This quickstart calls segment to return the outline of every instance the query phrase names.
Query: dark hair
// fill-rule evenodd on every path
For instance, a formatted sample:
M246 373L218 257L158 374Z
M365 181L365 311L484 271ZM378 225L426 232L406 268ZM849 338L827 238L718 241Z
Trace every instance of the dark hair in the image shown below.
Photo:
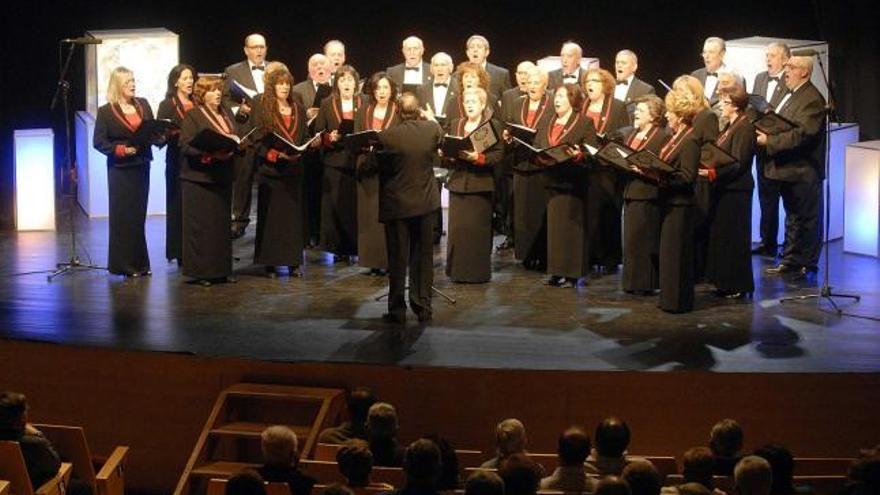
M464 491L466 495L504 495L505 491L505 486L504 482L498 474L494 472L485 470L477 470L470 475L465 484Z
M658 471L650 461L635 461L628 464L623 470L621 476L629 485L631 490L632 495L659 495L661 490L662 485L660 475Z
M336 460L340 472L347 478L349 486L356 487L366 486L369 482L369 477L373 464L373 456L368 444L364 441L359 439L353 439L346 442L339 450L336 456Z
M712 495L712 491L707 487L700 483L689 482L678 486L679 495Z
M848 478L852 481L867 489L868 492L875 494L880 493L880 454L871 456L860 458L853 462L848 472Z
M339 96L338 82L342 76L349 75L353 77L355 82L355 92L357 92L357 88L360 77L358 71L352 66L347 64L339 67L334 74L334 82L332 90L335 95Z
M504 481L505 491L505 495L534 495L538 490L541 476L539 466L525 454L513 454L505 459L499 470L499 474Z
M714 425L710 433L710 439L709 446L715 456L733 457L741 450L743 442L743 431L740 425L734 419L723 419Z
M418 120L422 118L421 110L419 106L420 104L417 96L410 92L405 92L400 97L399 102L400 120Z
M377 398L370 388L363 386L358 386L351 390L347 400L347 409L352 423L358 423L362 424L366 422L370 407L377 402ZM336 72L338 73L348 66L343 66Z
M238 472L229 479L226 485L225 495L266 495L266 490L263 478L254 470L249 468Z
M629 484L621 478L616 476L606 476L600 480L593 495L631 495L631 492Z
M599 455L607 457L619 457L623 455L629 445L630 439L630 431L626 423L617 417L607 417L597 425L594 436L595 444L596 449Z
M194 83L197 76L197 73L193 67L187 64L178 64L171 69L168 76L167 87L165 96L167 98L171 98L176 95L177 89L175 85L185 70L190 70L194 81Z
M389 97L389 102L393 102L397 99L398 93L397 83L383 70L372 75L368 82L364 92L369 96L371 102L376 103L375 93L378 83L383 79L387 80L391 89L391 93Z
M583 76L582 85L585 91L587 80L591 74L597 74L601 80L603 95L606 98L610 96L613 97L616 85L616 78L607 70L594 67L586 70Z
M794 492L793 481L794 460L790 450L779 444L768 444L754 451L754 455L764 458L770 464L772 473L771 480L771 493L774 495L788 495Z
M294 82L292 74L285 69L277 69L267 74L264 92L260 99L262 123L260 123L265 129L270 130L275 126L275 116L281 117L278 105L278 97L276 93L275 86L286 81L291 87L286 100L291 107L293 112L297 111L292 89Z
M562 433L558 440L558 455L561 465L572 466L582 465L590 453L591 445L589 436L579 427L571 427Z
M435 443L439 449L440 453L440 473L436 483L436 489L439 491L446 491L460 489L459 469L459 465L455 449L446 439L436 434L432 434L425 437Z
M404 464L404 470L407 476L407 484L432 485L435 483L440 471L440 451L437 445L432 441L426 438L422 438L415 441L408 446L406 450Z
M27 410L27 401L25 395L11 391L0 392L0 440L6 439L11 440L18 440L24 431L24 424L22 420L24 415Z
M690 449L685 452L682 458L682 471L684 482L688 483L692 482L701 484L711 489L713 487L714 457L710 449L703 447L696 447Z
M735 83L735 85L719 89L719 97L723 97L725 96L729 97L731 102L737 109L740 112L744 111L748 105L749 101L749 95L741 85Z
M580 85L573 83L567 83L558 87L556 91L564 88L567 92L568 101L576 113L582 107L584 100L584 95Z

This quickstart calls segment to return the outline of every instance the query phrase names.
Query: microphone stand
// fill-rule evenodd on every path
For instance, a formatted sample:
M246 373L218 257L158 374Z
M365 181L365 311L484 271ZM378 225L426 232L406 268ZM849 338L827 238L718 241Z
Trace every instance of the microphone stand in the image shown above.
M817 53L816 55L823 79L828 89L828 99L825 109L825 149L824 158L825 162L824 207L824 231L823 242L825 248L823 282L817 293L799 296L793 296L780 299L780 303L813 299L821 300L826 299L834 309L837 315L841 315L843 311L833 298L849 298L859 302L861 296L854 294L835 293L829 284L830 258L829 234L830 230L830 211L831 207L830 196L830 183L831 179L830 168L831 122L839 123L839 118L836 109L836 102L831 83L827 75L821 56Z
M77 253L77 232L75 212L76 206L75 198L76 194L76 164L71 152L71 132L69 104L68 96L70 87L67 77L71 60L77 44L71 42L60 76L49 110L54 110L60 94L63 105L63 112L65 124L65 150L66 154L65 173L68 177L71 190L67 196L69 200L68 205L71 253L67 262L56 263L56 269L46 277L50 283L56 277L69 273L88 270L107 270L107 268L88 263L81 263Z

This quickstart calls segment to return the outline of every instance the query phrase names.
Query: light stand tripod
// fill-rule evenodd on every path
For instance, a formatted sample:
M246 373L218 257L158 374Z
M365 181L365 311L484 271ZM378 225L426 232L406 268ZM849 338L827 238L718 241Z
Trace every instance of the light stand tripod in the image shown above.
M66 59L62 69L55 93L49 110L54 110L57 104L60 95L62 101L65 126L65 175L68 179L71 189L67 195L68 199L68 207L71 249L68 261L56 264L56 269L46 277L50 283L55 277L69 273L88 270L106 270L107 268L88 263L81 263L77 253L77 233L75 213L76 208L75 193L76 172L74 159L71 152L71 128L68 96L70 84L67 78L69 68L74 51L78 43L70 43Z
M828 99L825 110L825 142L824 165L825 169L824 198L824 232L823 241L825 250L824 257L824 269L822 286L818 289L819 293L799 296L793 296L780 299L781 303L814 299L827 299L838 315L842 314L842 310L833 298L847 298L860 302L860 295L835 293L829 283L829 263L830 255L829 251L830 211L830 186L831 176L830 172L831 120L839 124L839 120L836 110L836 100L820 54L816 52L815 56L818 61L822 76L828 90Z

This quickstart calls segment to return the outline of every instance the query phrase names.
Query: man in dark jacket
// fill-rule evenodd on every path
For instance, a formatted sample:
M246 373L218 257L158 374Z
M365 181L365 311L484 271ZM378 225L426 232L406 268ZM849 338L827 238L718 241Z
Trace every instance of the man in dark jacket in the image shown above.
M58 454L41 432L28 423L26 398L23 394L8 391L0 393L0 440L14 441L19 443L31 483L35 490L55 476L59 471L61 464Z

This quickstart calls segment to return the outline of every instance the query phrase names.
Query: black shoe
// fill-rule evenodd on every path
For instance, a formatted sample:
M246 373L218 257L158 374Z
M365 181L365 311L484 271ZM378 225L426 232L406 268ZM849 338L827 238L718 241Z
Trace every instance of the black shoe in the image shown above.
M727 299L753 299L753 292L733 292L725 295L724 297Z
M553 275L549 277L544 281L544 285L557 287L558 286L564 281L563 277Z
M203 287L210 287L212 284L211 280L203 279L202 280L198 280L197 283Z
M405 315L401 315L392 313L384 313L382 316L383 321L387 323L397 324L400 325L405 324L406 320Z
M767 246L762 243L753 248L750 252L754 255L775 256L777 253L777 246Z
M139 272L134 272L132 273L125 273L124 276L127 279L139 278L143 275Z
M273 279L277 278L277 271L275 267L276 266L266 266L265 268L265 272L267 277Z
M246 228L246 226L233 226L230 233L230 238L231 240L235 240L240 238L244 236Z
M496 252L499 252L512 249L514 248L514 243L512 239L508 238L496 247Z
M238 278L234 276L228 276L223 279L221 279L227 283L234 284L238 282Z
M432 311L426 310L421 311L417 312L417 318L420 323L426 323L432 321L433 318Z
M288 266L288 276L292 278L302 278L303 274L298 266Z
M557 283L557 287L562 288L577 288L578 286L578 280L573 278L564 278L558 285Z
M802 268L797 266L783 263L780 263L779 265L765 269L766 274L776 275L781 274L792 273L800 270Z
M802 267L792 274L791 280L807 280L805 281L815 280L818 272L817 268L809 267Z

